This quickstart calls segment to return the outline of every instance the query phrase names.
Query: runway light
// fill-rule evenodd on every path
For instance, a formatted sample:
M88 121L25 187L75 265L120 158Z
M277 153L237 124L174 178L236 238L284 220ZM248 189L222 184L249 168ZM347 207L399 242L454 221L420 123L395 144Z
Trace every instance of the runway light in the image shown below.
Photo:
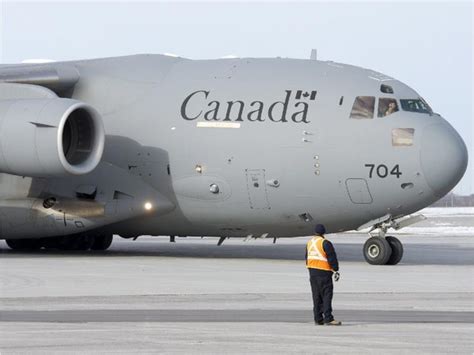
M147 210L147 211L151 210L153 206L150 202L146 202L144 205L145 210Z

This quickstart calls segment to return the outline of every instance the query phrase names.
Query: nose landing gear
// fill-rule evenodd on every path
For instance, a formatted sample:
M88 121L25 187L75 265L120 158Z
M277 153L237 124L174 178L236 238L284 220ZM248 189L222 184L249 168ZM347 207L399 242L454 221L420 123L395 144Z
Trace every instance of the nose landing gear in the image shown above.
M369 264L376 265L395 265L399 263L403 256L403 246L399 239L392 236L386 236L387 228L393 228L397 230L420 221L426 219L423 215L406 216L399 219L394 219L388 214L380 218L371 221L358 228L359 231L370 227L369 235L371 236L365 243L363 248L364 258ZM372 236L371 232L378 229L378 235Z
M365 242L363 250L364 252L364 257L366 261L370 264L375 265L383 265L387 263L392 253L391 247L386 239L382 237L371 237Z
M376 236L368 239L365 243L363 248L364 256L365 260L370 264L375 265L394 265L398 264L401 260L403 256L403 246L401 242L396 238L392 236L380 237L381 236Z
M387 262L386 261L386 265L394 265L398 264L401 260L403 256L403 246L399 239L396 238L392 236L386 236L385 238L391 248L391 254Z

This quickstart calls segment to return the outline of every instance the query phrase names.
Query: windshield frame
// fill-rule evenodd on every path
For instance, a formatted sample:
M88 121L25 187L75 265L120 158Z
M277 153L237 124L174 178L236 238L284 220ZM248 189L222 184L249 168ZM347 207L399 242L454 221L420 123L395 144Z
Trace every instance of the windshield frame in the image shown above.
M422 97L417 97L419 98L405 99L399 99L401 109L406 112L411 112L416 113L433 115L433 111L429 105L427 103ZM413 105L415 106L417 107L413 107Z

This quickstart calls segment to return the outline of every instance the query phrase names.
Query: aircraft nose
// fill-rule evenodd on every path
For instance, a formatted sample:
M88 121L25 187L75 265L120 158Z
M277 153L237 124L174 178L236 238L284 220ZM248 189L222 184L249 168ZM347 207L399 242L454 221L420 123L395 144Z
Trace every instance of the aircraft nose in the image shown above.
M437 123L427 127L422 135L420 156L422 169L427 183L434 193L436 197L440 198L450 191L459 181L466 171L468 158L467 149L465 144L459 134L448 123Z

